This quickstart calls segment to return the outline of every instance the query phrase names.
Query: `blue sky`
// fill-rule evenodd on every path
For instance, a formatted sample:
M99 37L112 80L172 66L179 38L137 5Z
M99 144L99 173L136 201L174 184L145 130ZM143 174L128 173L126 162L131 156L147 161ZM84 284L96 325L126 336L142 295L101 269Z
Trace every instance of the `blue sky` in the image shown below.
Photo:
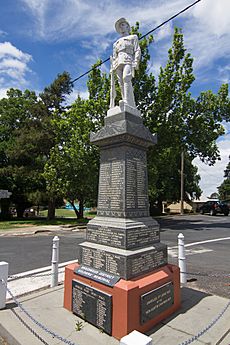
M38 92L51 83L57 75L65 70L69 72L74 79L89 69L92 64L99 58L106 59L111 53L112 44L117 37L114 27L115 20L124 16L133 26L137 20L140 24L140 31L144 34L165 20L195 1L196 0L132 0L128 1L86 0L0 0L1 7L0 18L0 97L4 97L7 89L11 87L23 89L28 88ZM229 83L230 75L230 0L202 0L191 9L159 30L154 33L155 42L151 45L151 54L150 69L157 78L159 67L166 63L168 49L171 45L174 25L182 28L184 34L185 46L194 58L194 71L196 79L191 90L195 98L201 91L210 89L215 93L222 83ZM196 160L202 180L201 187L204 191L203 195L210 195L223 180L223 172L228 162L228 156L230 152L230 134L225 134L218 142L222 160L213 167L209 167ZM86 77L75 83L74 91L71 96L71 100L75 99L78 93L86 97ZM103 71L109 71L109 64L104 64ZM225 124L228 133L230 129L230 124Z

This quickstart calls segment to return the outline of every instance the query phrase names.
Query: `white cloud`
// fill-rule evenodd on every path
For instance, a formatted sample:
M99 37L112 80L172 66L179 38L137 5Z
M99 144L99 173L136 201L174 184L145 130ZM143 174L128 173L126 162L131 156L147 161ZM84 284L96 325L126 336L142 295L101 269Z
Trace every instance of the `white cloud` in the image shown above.
M6 57L8 56L16 58L26 62L29 62L31 59L31 55L24 53L20 50L14 46L9 42L3 42L5 43L0 43L0 58Z
M74 89L72 93L67 97L66 102L66 103L71 105L77 98L79 96L83 99L88 99L89 95L88 90L84 90Z
M44 0L39 2L36 0L21 0L27 7L34 18L34 29L41 39L54 40L78 38L82 38L92 36L104 36L115 32L114 25L115 21L121 17L126 17L133 26L137 20L140 22L141 29L148 26L150 29L189 4L191 0L174 0L169 2L165 0L157 3L153 0L149 0L145 2L144 6L138 1L133 1L129 3L125 3L121 0L116 2L109 0L99 1L96 3L92 0L87 0L79 2L79 0L66 0L66 2L50 0Z
M122 0L113 1L109 0L101 0L96 3L92 0L78 1L80 0L67 0L64 2L60 0L21 0L26 7L33 19L34 25L32 29L32 34L34 38L48 41L78 40L83 48L87 48L91 52L88 57L93 56L93 59L101 57L111 44L116 34L114 28L115 21L120 17L126 17L132 26L136 21L140 21L140 31L144 34L152 29L187 6L191 4L191 0L160 0L157 2L153 0L147 0L143 3L136 0L124 3ZM230 54L230 0L203 0L178 17L185 36L185 43L194 58L194 66L197 77L208 80L206 75L212 73L213 78L217 81L228 81L230 78L229 70L226 70L224 74L218 68L214 71L214 64L218 58L223 57L229 60ZM163 48L168 48L171 43L172 37L172 28L176 21L173 21L154 32L155 42L157 53L153 58L159 64L164 63L167 52ZM30 29L27 34L31 34Z
M229 0L202 0L197 7L196 5L192 12L195 18L209 34L210 35L214 35L220 37L228 33L230 24L230 4Z
M6 96L7 89L5 88L0 88L0 99L7 97ZM1 77L0 79L0 86L1 84Z
M202 0L188 12L183 25L183 30L185 37L186 46L188 46L194 58L194 64L196 75L199 78L207 81L212 79L218 82L227 82L230 78L230 70L225 70L225 74L219 67L220 63L218 59L224 59L229 62L230 54L230 33L229 29L230 25L230 4L229 0Z
M30 61L32 60L32 56L27 53L23 52L9 42L0 43L0 88L11 87L19 87L26 84L26 74L31 71L28 66Z
M210 196L213 192L218 192L217 187L220 186L224 179L224 171L229 161L230 149L230 133L221 137L218 145L221 157L221 160L216 162L215 166L208 166L203 163L197 158L192 162L198 166L198 172L201 177L200 186L203 191L203 196ZM229 131L230 129L230 124L225 124L226 129Z

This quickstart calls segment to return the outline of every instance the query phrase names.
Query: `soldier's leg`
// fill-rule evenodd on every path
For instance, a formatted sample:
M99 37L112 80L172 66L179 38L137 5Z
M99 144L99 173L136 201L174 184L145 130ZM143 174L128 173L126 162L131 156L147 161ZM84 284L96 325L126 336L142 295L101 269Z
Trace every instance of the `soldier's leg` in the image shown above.
M124 102L133 107L136 107L135 102L133 90L132 81L132 69L131 65L125 65L123 72L124 90Z
M116 73L118 78L118 82L120 87L122 98L123 101L124 99L124 89L123 74L123 66L119 66L116 70Z

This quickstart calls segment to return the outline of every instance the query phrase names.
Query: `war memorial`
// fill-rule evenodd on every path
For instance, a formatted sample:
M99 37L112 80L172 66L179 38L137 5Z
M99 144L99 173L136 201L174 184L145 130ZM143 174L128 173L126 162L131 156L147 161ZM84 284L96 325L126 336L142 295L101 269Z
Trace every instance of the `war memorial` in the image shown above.
M141 53L137 36L130 35L130 25L123 17L116 22L115 27L117 31L121 36L113 45L113 55L111 59L111 87L110 108L105 119L104 127L96 133L91 133L91 142L100 147L100 168L97 213L96 217L88 223L86 234L86 241L80 244L81 250L79 263L66 266L65 273L64 307L108 334L118 339L135 330L145 333L158 323L176 311L180 306L180 291L179 270L177 266L168 264L167 246L160 242L160 230L158 224L149 214L147 167L147 160L146 156L148 148L156 143L157 139L144 125L140 113L135 104L132 85L132 79L140 61ZM114 76L118 79L122 97L119 106L115 106L115 94Z

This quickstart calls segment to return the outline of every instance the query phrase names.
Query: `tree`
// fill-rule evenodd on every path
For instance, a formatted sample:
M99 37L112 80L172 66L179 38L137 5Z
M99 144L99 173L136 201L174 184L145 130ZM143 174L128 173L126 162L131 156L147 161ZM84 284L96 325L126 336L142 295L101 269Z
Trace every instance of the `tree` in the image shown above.
M227 166L225 171L224 172L224 177L226 177L223 182L218 188L218 190L220 197L221 200L230 199L230 155L229 157L229 162Z
M185 169L185 175L193 180L193 186L196 197L199 197L201 192L198 186L199 179L196 169L191 169L193 158L199 156L201 160L213 165L216 160L220 158L216 140L224 131L221 121L229 116L226 112L229 108L228 90L227 85L223 85L216 96L210 91L202 92L197 99L192 98L189 90L195 78L193 74L193 60L190 54L186 54L186 50L184 46L182 30L175 28L172 47L168 53L168 60L165 68L161 67L157 87L151 103L144 115L145 122L151 131L157 133L158 137L158 143L155 148L149 153L150 174L153 170L153 176L149 179L155 181L151 187L152 193L160 204L168 194L170 190L174 191L171 195L170 199L175 198L175 189L169 187L172 182L171 176L178 176L179 165L171 164L172 160L167 158L173 156L177 162L182 152L186 159L185 166L194 173L189 175ZM186 197L188 183L186 182L185 186L184 197ZM180 199L178 192L175 201ZM179 184L174 187L178 190Z
M40 95L42 102L41 112L42 124L42 132L44 133L46 146L46 159L45 164L47 160L51 159L50 154L51 150L57 142L56 135L55 131L52 125L54 118L61 118L68 108L65 103L67 97L71 92L73 87L70 76L68 72L63 72L62 74L58 74L57 78L53 82L50 86L46 87ZM55 216L55 203L57 199L58 195L53 189L47 188L49 201L48 204L48 219L53 219Z
M58 142L52 149L49 161L45 164L45 171L44 175L47 181L47 187L50 193L57 193L63 196L71 203L78 218L83 218L83 212L85 201L95 201L98 176L98 151L96 147L91 145L89 140L90 132L95 126L88 115L88 111L87 101L83 100L79 96L67 113L63 114L61 118L57 117L53 122L56 134L56 138ZM75 206L76 198L79 202L79 211Z
M28 90L22 91L15 89L10 89L7 93L7 97L0 100L0 178L1 188L4 187L12 192L11 201L15 203L18 217L21 217L25 208L29 205L28 194L40 187L42 183L39 175L39 171L41 167L40 161L37 157L32 138L36 139L38 136L36 131L31 131L36 127L37 119L34 117L33 112L38 102L35 93Z
M11 200L15 203L18 217L22 217L25 208L29 206L33 201L33 195L37 198L38 192L44 195L45 191L45 181L43 175L44 164L49 158L50 149L55 145L55 138L51 123L53 116L60 116L65 109L63 105L66 95L70 93L72 87L69 74L65 72L58 76L54 82L42 92L39 99L34 92L28 90L22 91L15 89L10 89L7 93L7 98L1 99L0 104L0 178L1 188L9 189L12 193ZM51 195L49 199L53 201L54 197ZM54 206L54 202L50 205Z

